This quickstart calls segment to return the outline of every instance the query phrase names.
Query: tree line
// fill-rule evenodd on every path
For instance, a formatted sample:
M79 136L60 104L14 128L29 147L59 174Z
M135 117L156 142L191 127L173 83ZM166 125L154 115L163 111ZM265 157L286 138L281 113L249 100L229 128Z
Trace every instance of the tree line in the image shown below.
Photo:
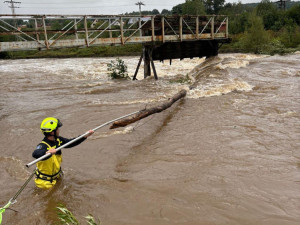
M224 45L227 50L260 53L266 53L271 54L289 52L289 51L300 50L300 2L295 2L291 1L285 2L286 9L280 8L277 2L272 2L269 0L263 0L259 3L243 4L241 2L235 3L225 3L225 0L187 0L183 3L175 6L171 10L163 9L160 14L167 15L227 15L229 18L229 33L234 41L229 45ZM157 9L150 11L142 11L142 15L155 15L159 13ZM139 15L139 12L127 13L132 14Z
M288 9L284 10L280 8L274 3L269 0L262 0L261 2L255 5L244 5L240 3L226 4L219 12L222 14L229 16L229 32L234 42L230 45L235 49L240 49L243 51L247 51L257 53L269 53L267 54L283 53L292 48L299 50L300 46L300 2L295 2L289 5Z

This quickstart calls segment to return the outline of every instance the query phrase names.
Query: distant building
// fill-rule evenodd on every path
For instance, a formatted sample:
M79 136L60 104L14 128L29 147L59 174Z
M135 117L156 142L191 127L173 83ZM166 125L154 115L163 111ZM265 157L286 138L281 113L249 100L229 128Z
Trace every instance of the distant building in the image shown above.
M90 27L93 28L94 28L98 21L97 19L93 21Z
M152 19L150 18L152 17L145 17L139 18L135 17L137 18L130 18L128 22L128 24L133 24L138 22L139 20L140 18L141 20L141 22L146 22Z

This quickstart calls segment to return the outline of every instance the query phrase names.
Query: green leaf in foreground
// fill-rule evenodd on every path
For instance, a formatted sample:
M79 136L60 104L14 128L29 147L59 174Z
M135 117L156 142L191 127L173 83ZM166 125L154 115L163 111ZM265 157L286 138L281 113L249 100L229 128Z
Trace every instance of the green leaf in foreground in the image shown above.
M57 215L58 215L58 217L62 223L62 224L73 225L79 225L79 224L78 220L74 217L73 213L68 210L68 209L63 206L61 207L56 207L59 211Z
M58 209L58 213L57 214L59 219L61 223L61 224L72 225L80 225L80 224L71 211L68 210L65 206L61 205L60 207L55 207ZM100 225L100 221L99 218L96 222L93 216L89 214L89 215L85 217L86 221L88 225Z
M95 222L95 220L93 216L91 215L89 215L85 217L87 219L87 223L90 225L100 225L101 224L99 219L98 218L98 222Z

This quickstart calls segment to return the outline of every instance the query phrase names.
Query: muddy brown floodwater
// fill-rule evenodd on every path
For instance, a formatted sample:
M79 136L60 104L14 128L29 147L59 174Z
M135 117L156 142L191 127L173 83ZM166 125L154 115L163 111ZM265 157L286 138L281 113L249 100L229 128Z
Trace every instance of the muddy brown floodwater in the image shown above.
M28 224L55 224L57 220L55 207L62 203L85 225L84 216L91 214L99 218L104 225L138 224L151 225L179 224L184 225L242 225L296 225L300 224L300 178L299 174L300 162L300 53L283 56L260 56L244 54L223 54L211 59L173 60L173 64L156 62L159 81L152 78L142 80L142 74L138 74L138 81L114 81L107 78L107 65L113 58L52 59L2 60L0 64L1 87L0 92L0 168L1 172L0 193L0 206L4 205L17 192L34 168L26 169L25 165L33 160L31 154L42 138L39 128L42 119L49 116L58 117L63 123L61 135L68 138L75 137L105 122L129 113L161 103L182 89L188 90L187 96L168 109L124 128L111 130L107 127L101 129L78 147L63 150L63 169L66 175L52 190L46 191L37 190L32 180L12 207L18 213L8 210L4 213L3 224L21 225ZM137 57L122 58L128 66L130 74L133 74L138 61ZM176 82L188 75L192 78L193 88L189 90L190 84Z

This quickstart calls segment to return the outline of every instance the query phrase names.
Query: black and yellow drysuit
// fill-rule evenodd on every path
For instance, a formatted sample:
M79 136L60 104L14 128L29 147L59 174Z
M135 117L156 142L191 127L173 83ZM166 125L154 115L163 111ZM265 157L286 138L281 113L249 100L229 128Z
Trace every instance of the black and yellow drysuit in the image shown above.
M56 184L57 180L62 174L61 166L62 160L62 154L61 149L54 154L41 161L37 162L36 177L35 182L37 187L41 188L45 188L47 189L52 187ZM55 141L48 140L46 136L39 145L38 144L32 155L34 158L38 158L44 155L49 149L56 148L67 143L74 139L69 139L58 136ZM86 138L84 137L67 146L66 148L70 148L75 146L83 142Z

